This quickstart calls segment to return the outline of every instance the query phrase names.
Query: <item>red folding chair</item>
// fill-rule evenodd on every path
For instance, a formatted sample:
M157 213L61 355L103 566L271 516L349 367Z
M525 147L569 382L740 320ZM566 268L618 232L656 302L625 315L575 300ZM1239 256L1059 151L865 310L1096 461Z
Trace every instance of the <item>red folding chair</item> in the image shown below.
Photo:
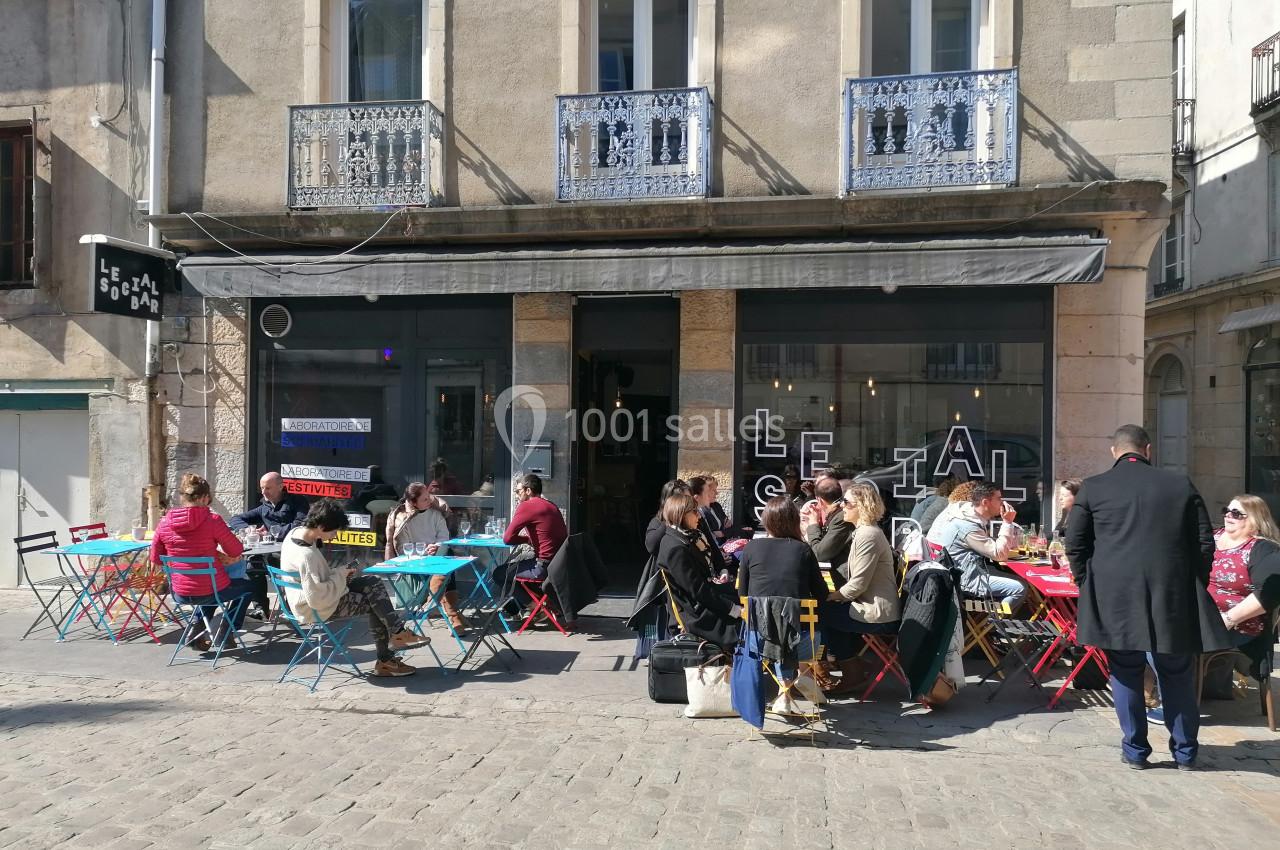
M859 699L865 702L890 672L905 687L910 688L905 672L900 665L896 634L863 634L865 646L881 661L882 668Z
M545 578L522 578L516 577L515 582L523 588L533 601L534 605L525 619L517 633L522 634L540 615L551 622L554 627L566 636L570 633L564 628L549 603L549 592L544 586Z
M90 558L91 563L86 563L86 559L76 555L76 565L81 574L93 580L90 593L99 604L106 617L111 617L111 605L115 602L114 598L102 606L102 599L117 592L122 582L114 565L104 564L100 558ZM72 544L109 537L105 522L98 522L79 526L69 527L68 531ZM73 622L77 622L93 610L93 606L86 605L81 607Z

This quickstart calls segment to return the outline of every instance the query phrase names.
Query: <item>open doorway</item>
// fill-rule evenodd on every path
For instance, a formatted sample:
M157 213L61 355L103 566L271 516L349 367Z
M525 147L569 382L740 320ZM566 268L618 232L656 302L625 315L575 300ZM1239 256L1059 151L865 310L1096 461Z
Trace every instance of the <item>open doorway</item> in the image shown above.
M665 421L676 409L678 302L671 297L582 299L577 310L576 382L577 440L576 446L573 531L590 533L610 575L606 595L632 595L647 557L643 544L644 529L652 515L661 486L674 475L675 446L665 439Z

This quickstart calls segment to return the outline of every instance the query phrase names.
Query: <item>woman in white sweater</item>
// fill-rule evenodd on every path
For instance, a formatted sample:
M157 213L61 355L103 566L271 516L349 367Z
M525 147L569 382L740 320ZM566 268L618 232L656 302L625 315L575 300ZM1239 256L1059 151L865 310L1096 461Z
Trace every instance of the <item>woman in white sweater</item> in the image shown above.
M451 538L445 514L448 510L447 504L432 494L425 483L414 482L408 485L401 503L389 514L386 529L385 559L389 560L402 552L407 544L425 543L427 555L435 555L441 543ZM431 576L429 588L434 595L447 580L448 586L441 599L441 606L456 632L463 632L468 627L457 607L458 599L455 576L450 575L447 579L443 576Z
M291 610L303 622L313 622L317 615L326 621L367 614L377 649L377 658L373 676L394 677L413 675L417 669L400 660L393 652L430 642L429 638L422 637L406 629L404 620L394 609L382 580L376 576L359 575L357 570L331 566L318 547L317 543L330 541L348 524L342 504L332 499L322 499L312 504L302 526L291 530L282 544L281 569L287 572L296 572L300 577L301 590L286 589L286 597Z

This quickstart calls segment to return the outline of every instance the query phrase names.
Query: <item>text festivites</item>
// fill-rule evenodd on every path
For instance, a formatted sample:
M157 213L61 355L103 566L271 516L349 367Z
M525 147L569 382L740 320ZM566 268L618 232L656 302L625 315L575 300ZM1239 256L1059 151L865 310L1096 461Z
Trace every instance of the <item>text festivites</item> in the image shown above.
M342 499L350 499L353 487L349 484L336 484L327 482L291 479L285 479L284 482L290 493L311 497L324 497Z

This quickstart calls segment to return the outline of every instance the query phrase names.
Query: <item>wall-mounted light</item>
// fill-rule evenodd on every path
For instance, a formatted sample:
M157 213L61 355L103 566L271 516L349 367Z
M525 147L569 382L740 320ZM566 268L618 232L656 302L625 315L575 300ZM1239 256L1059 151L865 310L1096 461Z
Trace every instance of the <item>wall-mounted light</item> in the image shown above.
M975 386L973 393L975 399L981 398L981 389Z

